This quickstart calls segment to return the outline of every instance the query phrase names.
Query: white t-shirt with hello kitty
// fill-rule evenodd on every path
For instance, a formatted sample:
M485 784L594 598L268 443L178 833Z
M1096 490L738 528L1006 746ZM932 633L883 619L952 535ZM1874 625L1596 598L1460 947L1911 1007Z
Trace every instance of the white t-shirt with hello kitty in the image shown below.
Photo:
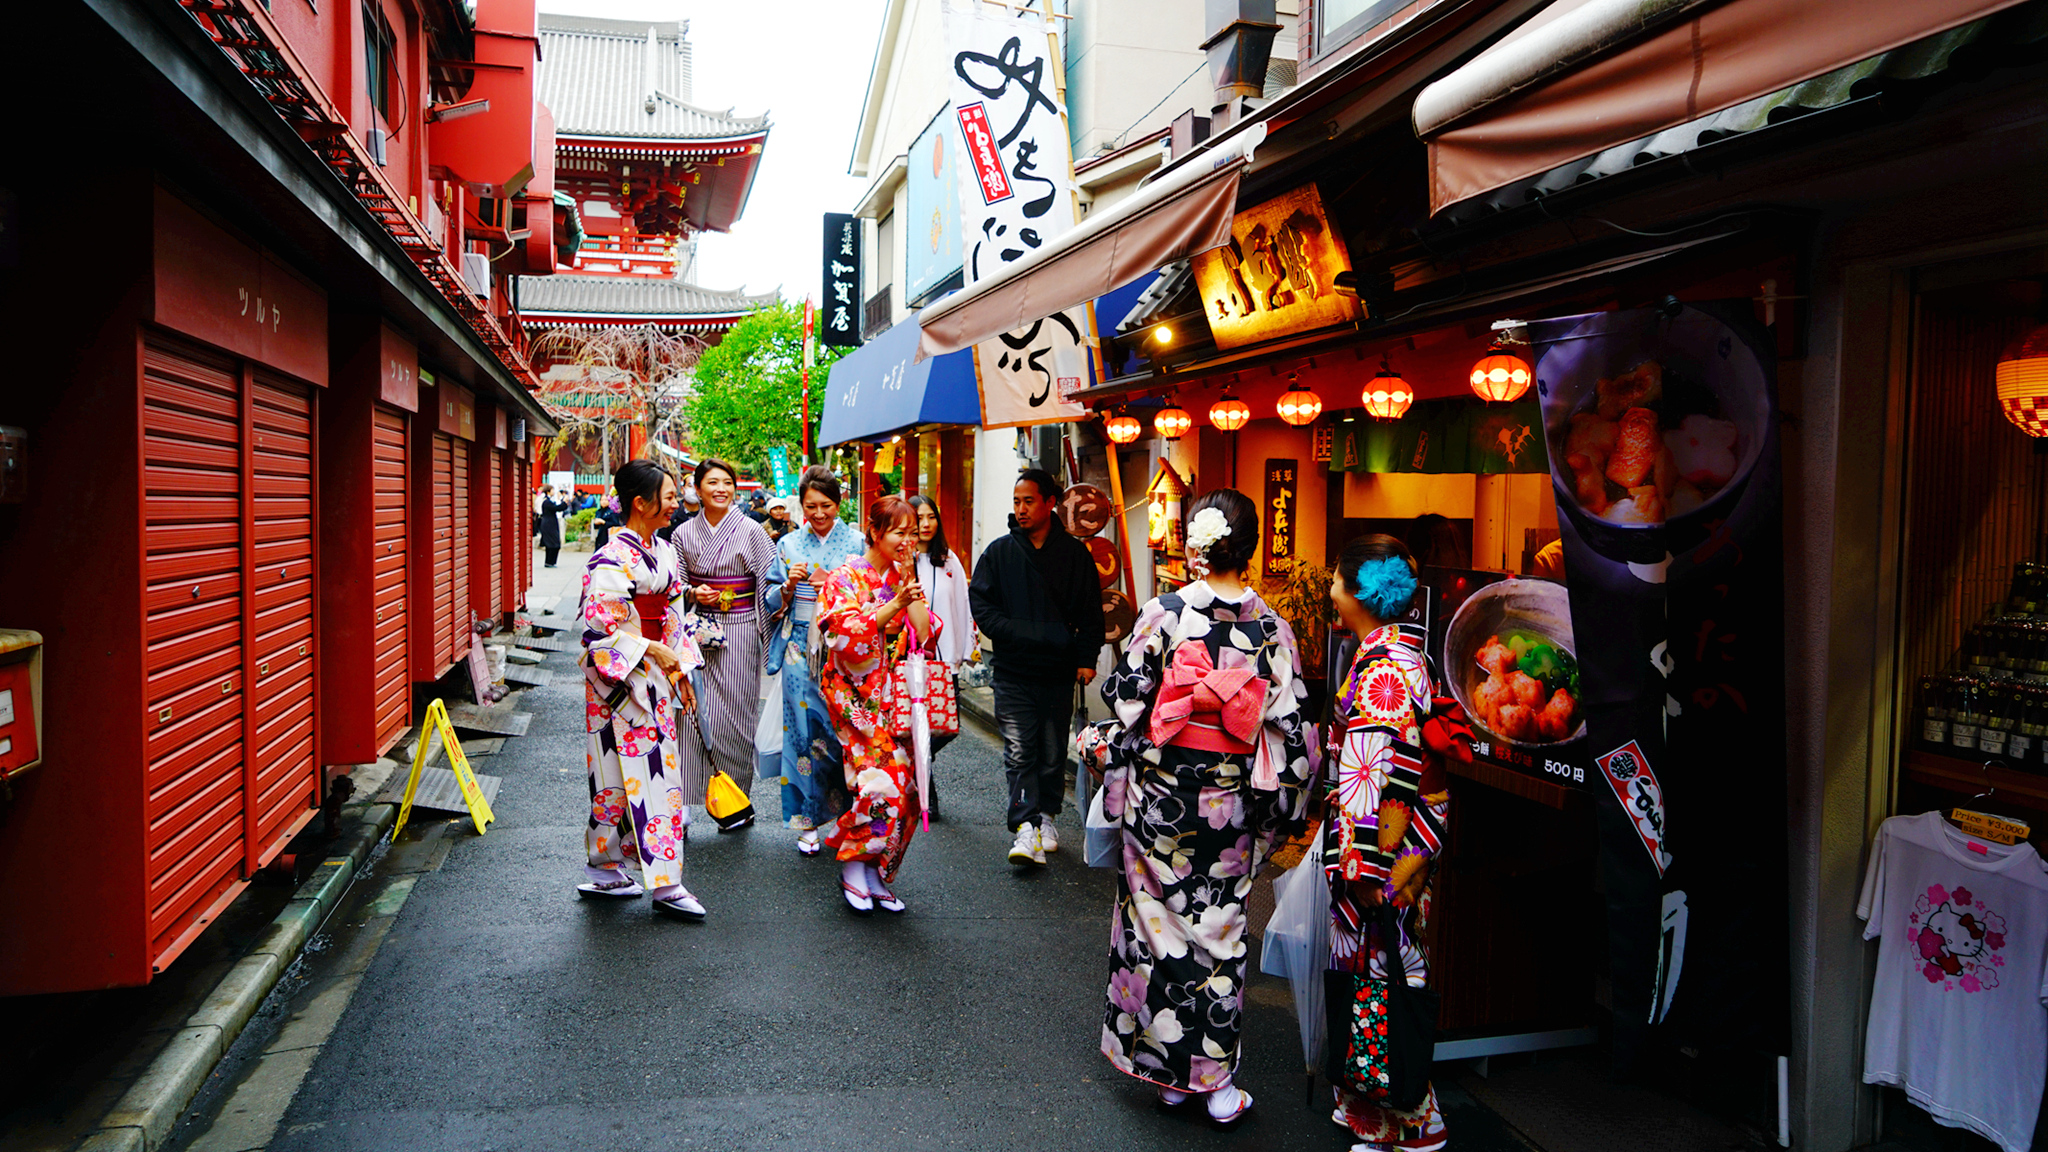
M2040 1109L2048 1058L2048 867L2032 846L1993 844L1962 833L1935 811L1885 820L1873 848L1857 913L1866 923L1864 939L1881 939L1865 1052L1864 1082L1896 1086L1943 1124L1969 1129L2013 1152L2028 1152Z

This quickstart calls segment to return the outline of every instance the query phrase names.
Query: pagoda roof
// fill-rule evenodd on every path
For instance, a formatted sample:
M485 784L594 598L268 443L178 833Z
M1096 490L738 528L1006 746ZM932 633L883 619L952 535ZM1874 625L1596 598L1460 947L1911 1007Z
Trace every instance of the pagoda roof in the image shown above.
M608 19L541 13L537 22L542 49L536 96L555 116L558 138L583 136L654 141L716 141L762 135L770 128L767 115L745 118L691 104L692 65L687 21L653 22Z
M778 292L747 294L742 291L714 289L676 280L566 274L519 278L518 297L522 321L531 326L580 323L624 324L649 323L687 327L729 327L747 314L778 299Z

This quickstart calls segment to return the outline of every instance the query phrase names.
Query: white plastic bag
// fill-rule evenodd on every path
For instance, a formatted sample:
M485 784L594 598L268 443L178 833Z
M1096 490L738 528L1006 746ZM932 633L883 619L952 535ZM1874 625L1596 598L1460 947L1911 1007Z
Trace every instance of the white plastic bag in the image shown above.
M1084 854L1086 862L1090 867L1113 867L1120 860L1121 827L1106 816L1104 799L1107 789L1103 787L1095 787L1084 818ZM1082 779L1086 779L1085 768Z
M1330 954L1330 891L1323 861L1325 821L1300 862L1275 881L1276 907L1265 932L1259 965L1262 973L1285 978L1291 982L1306 1066L1312 1072L1320 1066L1327 1027L1324 1012L1323 971L1328 967Z

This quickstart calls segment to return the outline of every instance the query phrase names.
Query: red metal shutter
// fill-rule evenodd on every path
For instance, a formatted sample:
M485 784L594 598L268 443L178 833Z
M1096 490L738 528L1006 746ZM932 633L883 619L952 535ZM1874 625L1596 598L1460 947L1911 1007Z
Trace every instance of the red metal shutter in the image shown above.
M376 738L379 748L388 748L409 725L409 680L407 670L408 611L407 520L407 415L380 407L373 409L373 600L375 617L373 662Z
M152 340L146 344L143 380L146 638L146 875L152 960L182 947L196 920L240 879L244 856L243 497L243 395L235 364Z
M253 598L250 643L255 800L251 815L250 872L282 848L317 802L318 778L315 736L314 671L314 514L313 401L308 387L258 374L251 383L252 512L253 538L249 587Z
M449 631L444 634L444 642L448 645L446 659L452 664L466 660L470 649L470 622L472 615L469 592L470 543L469 538L473 499L470 483L470 452L468 443L455 442L451 446L451 556L447 589L451 600Z
M485 538L488 542L490 574L488 612L494 619L502 613L507 599L506 593L505 484L504 453L494 448L487 450L489 471L488 486L489 531Z
M452 632L457 602L457 577L454 565L456 498L453 477L453 462L456 456L453 437L437 432L433 438L432 514L434 531L432 603L432 628L437 674L448 666L448 638Z

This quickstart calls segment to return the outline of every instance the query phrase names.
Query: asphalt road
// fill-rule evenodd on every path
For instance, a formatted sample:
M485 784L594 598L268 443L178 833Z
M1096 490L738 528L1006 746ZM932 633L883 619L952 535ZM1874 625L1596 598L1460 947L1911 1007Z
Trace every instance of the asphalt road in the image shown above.
M331 1030L318 1045L267 1058L232 1064L181 1128L181 1147L303 1150L428 1149L1030 1149L1345 1148L1350 1142L1328 1119L1328 1104L1305 1108L1298 1039L1285 983L1254 978L1242 1083L1260 1103L1233 1133L1155 1109L1151 1089L1114 1071L1098 1051L1112 876L1079 860L1077 818L1064 817L1070 844L1043 870L1018 871L1007 864L999 744L972 727L937 759L946 816L915 838L896 886L909 913L856 919L839 900L834 864L797 855L770 783L755 788L762 825L722 837L700 816L689 849L685 882L710 908L703 925L653 918L647 903L576 900L586 799L581 688L569 654L555 654L555 684L525 693L530 733L475 765L504 779L489 834L477 838L464 822L421 821L390 854L418 861L372 911L360 940L343 928L335 953L355 958L346 978L320 972L326 956L309 957L302 1002L325 987ZM322 1013L319 1002L276 1005L285 1033ZM279 1113L241 1137L235 1123L266 1106ZM270 1065L286 1071L274 1089L263 1084ZM1472 1139L1460 1148L1524 1147Z

